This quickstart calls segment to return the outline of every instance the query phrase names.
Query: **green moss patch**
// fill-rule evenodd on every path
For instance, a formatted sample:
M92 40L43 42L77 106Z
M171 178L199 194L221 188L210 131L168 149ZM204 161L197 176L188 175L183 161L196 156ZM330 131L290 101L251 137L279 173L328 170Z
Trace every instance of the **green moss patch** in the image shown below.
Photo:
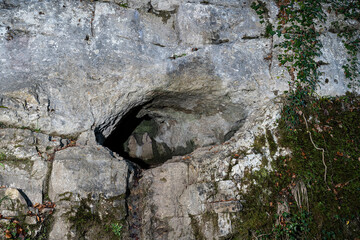
M206 238L203 234L199 225L199 223L196 218L196 216L190 215L189 214L191 221L191 225L195 238L196 239L201 240L205 240Z
M31 173L32 171L33 166L34 162L27 158L18 158L11 154L7 154L2 152L0 152L0 159L1 165L6 165L13 168L16 168L27 171Z
M299 121L295 126L290 129L283 117L279 124L278 135L279 133L278 145L291 149L292 155L278 157L271 162L273 171L269 172L263 163L258 171L248 171L243 182L248 186L247 191L243 193L244 209L240 214L237 228L240 239L355 239L360 237L360 153L360 97L352 94L341 97L313 99L312 104L297 110ZM269 144L270 151L275 152L278 147L267 130L266 137ZM324 149L324 166L321 149Z
M68 218L72 225L72 229L75 230L76 235L76 239L95 239L101 235L101 239L118 239L122 236L119 231L125 226L125 217L126 213L124 207L122 204L125 196L121 196L106 199L101 196L98 200L91 200L90 196L86 199L81 200L78 206L74 206L70 211L65 214ZM65 197L69 195L67 192L64 196ZM116 231L114 231L114 226L116 226Z
M259 154L264 154L264 151L267 146L266 142L267 143L268 143L269 148L271 157L272 156L274 156L278 149L277 144L274 139L273 135L269 129L266 129L266 134L262 134L255 137L253 145L252 144L253 149L252 149L254 153Z
M253 151L258 154L261 153L263 153L264 147L266 147L266 137L263 133L262 135L256 136L254 142L252 146L253 147Z
M269 147L271 156L275 156L274 155L277 151L278 150L277 145L271 132L268 128L266 131L266 137L269 144Z
M28 226L28 229L29 227L31 233L36 233L34 237L30 237L29 239L34 240L45 240L49 239L49 235L51 231L55 219L53 215L50 215L46 217L44 222L40 223L38 223L34 226ZM40 226L41 224L41 228ZM38 230L39 229L41 230Z

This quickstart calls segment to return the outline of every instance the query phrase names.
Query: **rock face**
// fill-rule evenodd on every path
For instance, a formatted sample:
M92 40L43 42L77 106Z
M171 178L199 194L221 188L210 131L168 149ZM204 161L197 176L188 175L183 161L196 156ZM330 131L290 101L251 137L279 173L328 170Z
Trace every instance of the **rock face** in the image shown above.
M8 188L6 189L1 189L0 193L1 205L1 215L6 216L14 217L25 216L28 209L28 206L26 201L18 190L13 188Z
M125 195L127 188L127 184L131 179L130 170L128 164L123 160L114 158L108 151L99 146L87 146L85 147L72 147L58 152L53 160L52 169L49 181L49 197L58 204L55 216L56 219L49 237L52 239L80 238L83 234L86 238L94 239L98 236L103 235L105 230L100 226L110 224L109 219L114 222L119 222L125 218L126 214Z
M51 137L42 133L32 132L31 130L21 129L7 128L5 129L0 129L0 145L1 151L0 156L3 167L0 167L0 174L1 184L9 187L23 189L25 193L32 203L33 204L43 202L43 192L46 176L48 173L48 165L46 161L54 151L54 149L62 145L60 137Z
M238 222L237 213L243 209L239 191L242 187L242 178L248 169L256 169L262 163L263 154L254 153L252 145L256 136L264 133L265 129L273 129L279 113L279 106L269 104L260 109L260 114L247 121L243 127L229 142L211 147L199 148L191 154L184 157L174 157L161 166L145 171L137 187L131 189L131 193L128 202L130 206L130 233L132 238L147 239L219 239L231 236L234 226ZM277 156L271 156L269 149L264 149L264 154L270 159ZM135 230L138 225L142 226L140 233Z
M264 38L265 29L256 13L250 8L251 0L170 0L49 1L0 0L0 164L0 185L22 190L29 200L29 205L50 200L58 203L53 225L49 229L49 239L96 239L100 236L114 240L113 232L104 230L115 224L122 224L124 239L217 239L231 237L237 214L243 207L238 194L246 168L256 168L261 162L261 156L252 150L251 146L256 135L273 128L279 113L279 96L287 89L291 76L277 61L279 50L273 47L280 40L277 36ZM320 69L324 73L318 92L323 95L340 95L348 91L347 84L341 65L346 62L346 50L337 34L329 32L330 25L326 23L319 39L323 44L322 55L318 60L324 63ZM266 1L270 23L275 25L278 8L274 1ZM130 158L153 168L138 173ZM147 127L144 121L152 122L150 131ZM240 158L232 157L241 150ZM125 160L117 155L130 157Z

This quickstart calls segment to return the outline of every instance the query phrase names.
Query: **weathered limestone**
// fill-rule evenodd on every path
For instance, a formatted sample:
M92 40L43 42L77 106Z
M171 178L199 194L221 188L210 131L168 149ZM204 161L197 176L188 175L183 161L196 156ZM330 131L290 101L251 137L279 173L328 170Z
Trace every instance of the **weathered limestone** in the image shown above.
M0 129L0 163L4 166L0 166L0 184L9 187L21 189L28 198L32 204L41 203L44 197L43 189L48 168L46 160L50 158L54 151L64 145L67 141L63 141L58 137L51 137L41 133L33 132L30 130L22 129L7 128L3 129Z
M102 194L107 198L121 195L125 193L128 175L128 165L125 161L117 159L111 156L107 150L100 146L86 146L84 147L70 147L61 151L57 152L53 161L52 170L49 183L49 198L55 201L58 201L64 193L72 193L74 200L78 199L85 198L91 193L96 194L98 196Z
M236 133L235 137L225 144L217 145L212 147L200 148L185 157L175 157L159 167L145 171L136 189L131 191L132 198L138 198L142 199L140 204L136 204L130 208L136 210L137 218L142 220L142 232L136 236L141 239L217 239L230 236L237 221L236 214L242 210L242 203L239 194L242 184L241 178L248 169L257 169L261 163L263 155L254 153L252 145L256 136L264 133L265 129L274 129L280 108L272 103L260 109L260 114L249 115L251 121L247 121L242 129ZM240 158L236 158L232 156L240 150L247 154ZM264 149L264 155L271 159L276 156L271 156L269 149ZM280 149L277 154L284 150ZM185 223L190 225L185 227Z
M256 169L261 163L261 155L251 149L255 136L274 129L279 112L280 97L291 79L287 71L277 61L279 50L273 47L282 40L277 37L264 38L265 29L256 13L250 8L251 0L154 0L50 1L0 0L0 164L0 185L22 190L32 203L43 203L47 198L58 203L49 239L96 239L100 235L105 239L114 239L111 232L106 234L101 230L113 222L123 224L124 238L157 239L219 239L231 236L237 214L243 207L238 194L246 168ZM350 89L341 67L346 61L346 50L338 36L330 31L330 23L325 23L319 38L324 47L318 60L324 63L319 69L324 72L318 92L321 96L343 94ZM162 152L163 161L174 157L162 165L142 172L142 179L135 178L133 165L99 144L112 142L111 147L121 144L116 137L124 133L124 117L136 110L132 120L147 116L157 124L157 132L153 135L148 131L128 134L129 156L151 161ZM278 8L274 1L265 1L269 14L269 22L275 26ZM86 215L90 220L82 224L74 220ZM267 149L263 149L265 155L270 161L273 156ZM241 156L235 159L232 154L240 152ZM77 143L70 141L79 136Z
M2 188L4 189L0 189L0 213L2 216L13 217L22 217L26 216L28 209L28 205L26 201L18 190L14 188Z
M49 198L58 203L53 229L50 234L50 239L66 239L67 237L76 238L80 227L77 222L81 222L83 228L87 227L89 232L94 231L93 233L89 233L91 240L97 234L101 234L102 229L98 226L86 225L87 221L91 222L94 219L82 219L86 215L80 211L85 211L88 209L105 224L110 224L108 221L118 222L124 219L126 215L125 196L128 182L131 180L129 165L123 160L112 157L109 151L100 146L85 146L83 147L71 147L58 152L53 161L51 174L49 182Z

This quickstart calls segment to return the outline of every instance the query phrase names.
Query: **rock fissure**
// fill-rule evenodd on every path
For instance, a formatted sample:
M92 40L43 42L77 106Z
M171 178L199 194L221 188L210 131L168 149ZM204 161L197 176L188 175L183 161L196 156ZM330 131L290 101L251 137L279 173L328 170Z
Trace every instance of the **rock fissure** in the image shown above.
M96 13L96 4L93 4L93 9L91 9L91 15L90 24L91 36L94 37L95 37L95 29L94 24Z

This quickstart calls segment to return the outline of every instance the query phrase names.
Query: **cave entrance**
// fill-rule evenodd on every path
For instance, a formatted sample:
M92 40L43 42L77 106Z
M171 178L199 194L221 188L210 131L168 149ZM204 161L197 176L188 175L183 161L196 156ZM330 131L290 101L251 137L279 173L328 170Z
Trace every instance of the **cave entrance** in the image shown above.
M146 169L157 166L163 163L174 156L181 156L190 153L199 147L208 146L221 143L229 139L242 125L246 117L244 109L241 105L229 103L222 99L210 99L206 96L192 93L170 93L161 93L151 100L140 105L135 106L122 115L122 113L105 121L95 129L98 142L126 159L135 163L142 168Z
M185 155L191 152L196 148L192 141L187 141L185 145L178 143L173 144L172 137L168 138L173 134L170 124L176 124L176 120L172 119L167 121L163 116L153 111L148 109L151 104L134 107L123 116L121 118L109 135L104 139L102 144L126 159L140 166L141 168L146 169L162 164L173 156Z
M146 169L150 168L150 164L142 159L135 156L129 152L129 148L126 143L129 143L129 140L139 126L141 126L143 122L151 121L151 118L147 115L140 117L137 116L142 108L142 106L137 106L126 113L120 120L113 131L111 133L104 141L102 145L107 147L114 152L118 153L121 156L140 166L141 168Z

